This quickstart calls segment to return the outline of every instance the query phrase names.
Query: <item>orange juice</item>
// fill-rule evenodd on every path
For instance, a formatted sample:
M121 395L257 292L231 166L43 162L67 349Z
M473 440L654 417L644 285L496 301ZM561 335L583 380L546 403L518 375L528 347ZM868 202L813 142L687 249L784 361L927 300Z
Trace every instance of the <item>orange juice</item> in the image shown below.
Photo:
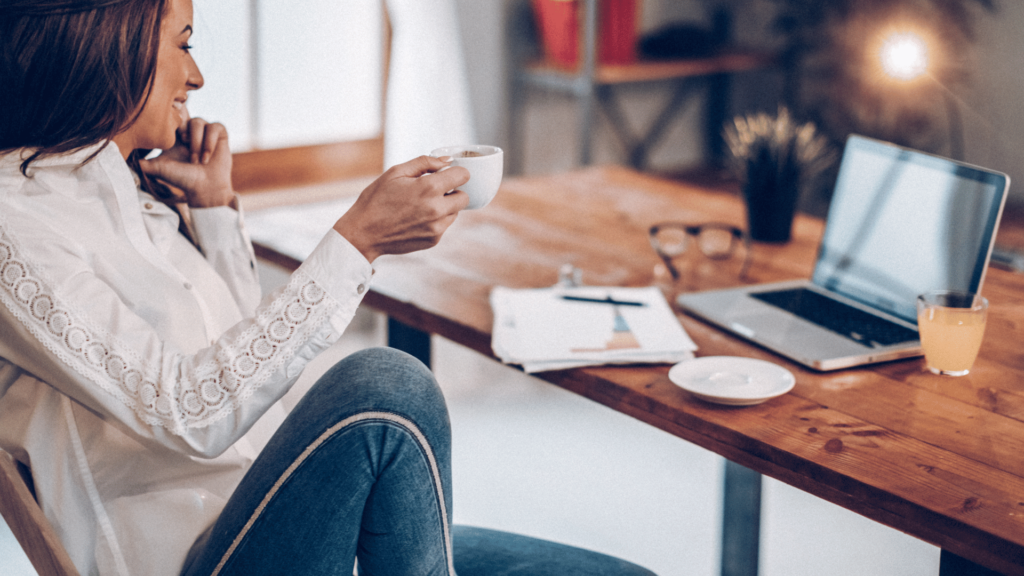
M986 322L985 310L976 308L953 308L938 306L928 306L918 311L918 328L927 366L932 372L959 375L966 374L972 366L981 346Z

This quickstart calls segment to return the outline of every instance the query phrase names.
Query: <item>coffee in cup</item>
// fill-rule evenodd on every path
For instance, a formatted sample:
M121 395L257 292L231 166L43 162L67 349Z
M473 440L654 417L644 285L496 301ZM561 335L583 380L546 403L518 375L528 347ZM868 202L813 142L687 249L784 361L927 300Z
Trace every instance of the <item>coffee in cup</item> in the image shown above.
M501 148L488 145L463 145L443 147L433 150L430 155L438 158L447 156L452 158L451 166L460 166L470 171L470 180L458 188L469 196L470 200L467 209L475 209L484 207L493 199L500 185L503 174L503 152Z

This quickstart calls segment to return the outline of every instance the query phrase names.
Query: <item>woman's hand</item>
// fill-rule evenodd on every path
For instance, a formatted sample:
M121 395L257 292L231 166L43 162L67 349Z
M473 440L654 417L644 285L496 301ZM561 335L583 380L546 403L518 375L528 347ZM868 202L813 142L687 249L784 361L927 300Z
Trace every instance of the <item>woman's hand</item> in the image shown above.
M235 199L231 181L232 159L228 143L228 135L225 127L218 123L209 123L199 118L186 118L177 133L178 139L174 147L164 151L155 159L139 161L143 172L183 191L190 207L208 207L228 205Z
M469 172L460 166L441 171L450 165L450 161L426 156L422 156L411 161L394 166L363 191L353 206L337 222L333 228L351 243L372 263L381 254L401 254L433 247L469 201L467 194L454 190L469 180Z

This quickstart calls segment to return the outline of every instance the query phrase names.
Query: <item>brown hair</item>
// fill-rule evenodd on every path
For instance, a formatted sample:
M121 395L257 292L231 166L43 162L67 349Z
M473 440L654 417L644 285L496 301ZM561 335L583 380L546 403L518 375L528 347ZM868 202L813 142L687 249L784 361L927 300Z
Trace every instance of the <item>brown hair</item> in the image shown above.
M155 70L160 38L160 26L166 0L0 0L0 105L0 153L20 148L36 150L21 166L25 174L31 162L39 158L80 149L101 142L105 144L134 122L148 97Z
M167 0L0 0L0 96L0 153L21 148L35 149L20 167L26 177L31 163L37 159L80 149L101 142L105 145L136 120L148 98L155 71L160 42L160 27ZM185 219L177 205L178 198L169 188L144 174L137 163L149 151L131 151L127 163L140 177L142 188L162 201L179 214L179 231L195 245Z

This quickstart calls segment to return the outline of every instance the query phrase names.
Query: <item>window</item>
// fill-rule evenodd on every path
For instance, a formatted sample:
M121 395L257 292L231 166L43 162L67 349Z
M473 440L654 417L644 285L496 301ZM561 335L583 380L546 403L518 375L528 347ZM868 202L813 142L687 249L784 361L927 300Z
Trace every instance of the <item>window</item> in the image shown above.
M233 151L274 148L371 138L379 134L382 126L383 15L382 0L306 0L300 4L288 0L195 0L193 53L205 79L205 87L190 95L189 110L193 115L224 123L230 132Z

